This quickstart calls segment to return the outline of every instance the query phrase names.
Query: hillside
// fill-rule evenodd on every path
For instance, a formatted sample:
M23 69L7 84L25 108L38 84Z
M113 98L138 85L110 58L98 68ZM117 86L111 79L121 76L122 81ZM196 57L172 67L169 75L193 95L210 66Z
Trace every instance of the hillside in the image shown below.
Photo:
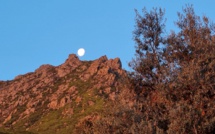
M98 59L91 61L80 61L76 55L71 54L65 62L59 66L45 65L41 66L33 72L17 76L14 80L8 81L0 81L0 134L91 134L110 134L114 133L119 134L129 133L133 134L146 133L164 134L181 133L199 133L210 134L215 132L215 119L214 112L215 110L214 91L208 87L201 90L188 85L193 83L184 83L180 86L176 87L174 83L155 85L155 89L149 89L149 87L140 84L135 87L131 83L130 74L121 68L121 62L119 58L109 59L104 55Z
M103 56L96 60L92 61L80 61L76 55L71 54L65 62L59 66L45 65L41 66L33 72L17 76L14 80L8 81L0 81L0 133L38 133L42 134L49 133L62 133L60 134L74 133L75 128L85 120L98 120L104 116L106 111L111 108L112 103L117 100L117 103L128 103L129 101L128 97L123 99L117 99L118 95L123 91L128 90L125 83L127 76L126 71L121 68L121 62L119 58L108 60L106 56Z
M22 134L26 133L37 134L126 134L215 134L215 28L215 24L206 16L197 16L192 5L187 5L182 11L177 13L178 19L175 23L177 30L168 33L166 27L165 9L159 8L154 8L149 12L145 7L140 14L136 9L135 28L133 32L133 38L135 42L135 57L127 64L132 70L128 72L122 69L120 60L119 58L109 59L105 56L93 61L80 61L76 55L72 54L69 57L62 65L57 66L43 65L33 72L18 76L13 81L0 81L0 134Z

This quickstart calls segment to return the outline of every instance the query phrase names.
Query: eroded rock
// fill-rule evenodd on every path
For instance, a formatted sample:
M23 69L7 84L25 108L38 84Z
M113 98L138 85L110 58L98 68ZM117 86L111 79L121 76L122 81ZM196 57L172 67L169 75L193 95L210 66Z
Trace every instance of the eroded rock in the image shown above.
M42 111L56 110L60 108L64 107L68 104L73 104L73 103L77 105L82 103L86 96L82 96L83 92L87 92L90 97L95 97L91 95L94 91L91 90L95 90L101 95L107 95L110 100L114 101L117 95L117 93L111 88L115 86L121 86L117 83L119 76L126 74L122 67L120 59L118 58L108 60L107 56L103 56L93 61L80 61L76 55L71 54L66 61L62 64L58 66L54 66L47 64L41 66L33 72L22 75L17 76L14 80L5 82L6 81L0 81L0 122L0 126L11 121L12 116L16 113L18 117L17 120L20 120L28 117L39 109ZM85 102L87 106L93 107L96 103L90 99ZM73 114L73 108L68 109L61 113L66 115ZM16 120L15 120L10 124L16 124ZM80 111L85 112L85 110L83 109Z

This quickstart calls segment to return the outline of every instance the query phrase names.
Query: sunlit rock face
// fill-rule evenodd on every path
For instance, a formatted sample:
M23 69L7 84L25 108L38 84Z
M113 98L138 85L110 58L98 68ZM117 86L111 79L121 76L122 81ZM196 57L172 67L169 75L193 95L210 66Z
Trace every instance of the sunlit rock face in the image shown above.
M75 114L80 114L87 115L89 108L95 108L95 112L101 110L104 106L105 100L114 101L121 90L126 90L126 84L122 82L127 76L126 71L122 69L120 58L110 59L104 56L92 61L82 61L74 54L70 54L67 60L62 64L58 66L47 65L42 65L33 72L17 76L14 80L8 81L0 81L0 127L11 128L21 124L23 129L34 129L35 126L39 126L44 123L42 120L48 118L50 114L54 111L58 112L59 116L63 118L70 118L72 119ZM128 103L126 99L119 103Z

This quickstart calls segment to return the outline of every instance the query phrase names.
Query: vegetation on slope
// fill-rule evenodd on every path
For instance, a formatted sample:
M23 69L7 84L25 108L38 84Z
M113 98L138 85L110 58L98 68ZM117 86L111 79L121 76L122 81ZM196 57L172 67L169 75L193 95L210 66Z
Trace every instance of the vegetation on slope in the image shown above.
M104 56L94 61L79 61L75 55L70 55L68 60L63 64L57 67L55 67L48 65L44 65L32 73L21 76L19 76L8 84L4 84L7 86L2 86L2 95L5 99L0 100L0 105L6 108L1 111L4 116L0 117L2 119L0 133L31 133L35 134L58 133L62 134L73 133L87 120L98 120L103 117L106 110L110 107L111 101L115 100L116 94L125 86L120 82L121 76L126 77L125 71L121 70L121 63L119 59L112 59L108 60L106 56ZM13 92L10 94L3 94L7 90ZM16 91L11 89L18 87L21 85ZM10 95L15 93L14 97ZM24 84L26 88L22 88ZM30 84L29 79L32 80ZM9 97L11 101L8 101ZM8 113L4 112L8 110Z
M176 133L205 134L215 133L215 48L215 26L206 16L200 17L196 15L192 6L186 6L182 13L178 13L179 18L175 25L179 28L179 32L172 32L168 35L165 35L165 26L164 11L161 9L154 9L149 12L144 8L141 16L136 10L136 27L133 34L136 45L136 56L129 64L133 71L127 73L129 78L123 74L119 64L114 67L109 66L110 64L105 57L101 57L99 61L78 63L76 68L66 75L57 79L52 86L46 86L42 96L52 97L57 94L57 105L50 105L50 100L44 98L43 105L37 105L36 110L27 117L22 119L19 115L26 110L27 104L25 103L19 106L8 121L4 124L5 126L0 129L0 133L30 133L34 134L39 133L59 133L63 134L74 133L94 134L130 133L135 134L139 133L168 134ZM66 104L66 96L71 88L69 95L72 99ZM66 90L61 91L61 86L68 84ZM17 93L21 96L26 95L26 93L21 91ZM35 93L30 92L32 97L36 97ZM119 63L117 59L110 62ZM6 108L9 106L1 105L0 106ZM64 106L58 106L63 102ZM53 98L52 102L56 102ZM14 99L19 100L19 97Z
M170 134L174 133L205 134L215 133L215 49L215 25L209 22L208 18L204 16L202 18L196 15L192 6L189 5L184 8L182 13L178 13L179 20L176 23L179 29L179 33L173 32L169 35L165 36L165 26L164 11L161 9L154 9L148 13L146 9L143 9L143 15L140 15L137 11L136 28L134 31L134 39L136 43L136 58L129 64L133 71L134 72L130 72L131 93L134 92L136 96L134 103L133 108L130 108L125 105L118 104L114 104L114 110L107 111L110 116L102 118L99 122L94 122L89 126L85 125L84 130L83 127L81 133L137 133ZM124 97L129 94L127 92Z

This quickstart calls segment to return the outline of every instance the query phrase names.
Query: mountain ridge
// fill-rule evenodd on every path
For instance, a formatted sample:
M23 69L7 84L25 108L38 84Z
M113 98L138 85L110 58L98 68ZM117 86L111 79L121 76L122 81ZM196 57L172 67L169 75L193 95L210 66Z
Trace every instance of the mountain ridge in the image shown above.
M92 61L80 61L75 54L70 54L67 60L62 64L58 66L54 66L47 64L42 65L33 72L27 73L23 75L19 75L14 78L14 80L8 81L0 81L0 127L2 127L4 131L9 130L13 130L13 132L21 131L45 133L59 131L59 133L68 133L73 130L80 121L96 113L101 113L105 106L107 106L110 101L115 101L120 91L127 89L125 82L127 75L126 71L122 69L120 58L110 59L104 56ZM55 121L57 117L62 119L62 122L58 123ZM130 100L121 99L122 103L128 103ZM56 117L49 117L49 115L54 113L58 116ZM45 121L47 118L54 122ZM51 125L57 125L57 129ZM72 119L75 123L70 123ZM63 127L67 128L64 132ZM96 118L100 118L101 114ZM78 116L77 118L72 116ZM58 128L60 125L62 128Z

